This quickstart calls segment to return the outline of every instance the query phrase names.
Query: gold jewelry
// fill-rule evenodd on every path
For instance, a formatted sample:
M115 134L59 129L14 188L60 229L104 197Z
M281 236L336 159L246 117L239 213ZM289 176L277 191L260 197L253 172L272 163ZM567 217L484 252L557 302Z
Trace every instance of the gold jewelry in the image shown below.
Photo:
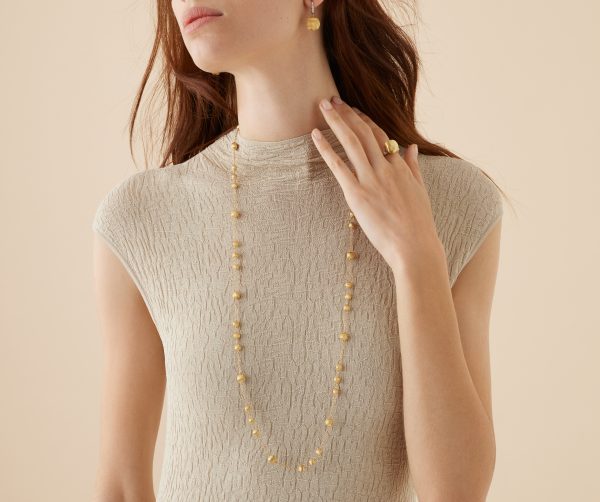
M237 374L236 378L243 401L246 422L251 426L251 438L256 439L266 451L265 456L266 461L271 464L277 464L288 470L302 472L315 465L324 452L326 435L331 435L334 422L334 413L341 390L340 384L342 380L341 372L345 370L345 365L343 360L345 347L350 338L349 329L347 325L349 313L352 309L351 301L353 297L354 280L353 267L354 261L358 258L358 254L354 249L356 231L359 227L351 210L348 223L349 233L349 250L345 253L346 279L344 286L344 302L342 308L342 329L337 337L340 342L340 354L335 365L334 384L331 389L331 403L329 409L324 418L324 427L314 451L305 462L289 463L285 460L281 462L277 452L277 448L271 448L263 441L261 431L258 425L254 407L251 401L247 385L248 377L243 368L241 354L244 348L242 335L247 336L243 333L240 311L240 302L245 296L239 289L241 282L242 259L243 253L239 250L243 245L242 241L232 231L232 244L233 248L231 256L234 260L231 264L232 269L239 272L237 285L232 294L236 310L232 323L233 331L231 335L234 340L233 348L237 364ZM237 139L240 128L237 124L234 140L230 143L233 153L233 160L231 168L231 186L233 190L234 206L231 211L232 223L244 220L244 213L237 208L239 184L237 174L236 152L240 148Z
M398 143L394 140L393 139L389 139L385 141L384 146L384 153L383 151L384 156L389 155L387 154L395 153L399 151L399 147Z
M311 0L311 16L308 17L306 21L306 26L308 30L314 31L318 30L320 26L320 22L318 18L314 15L314 1Z

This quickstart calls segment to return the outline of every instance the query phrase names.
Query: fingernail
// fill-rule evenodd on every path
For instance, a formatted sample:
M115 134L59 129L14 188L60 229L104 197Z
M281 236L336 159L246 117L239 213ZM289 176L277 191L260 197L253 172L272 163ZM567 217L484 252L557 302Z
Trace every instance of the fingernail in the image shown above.
M343 102L339 96L333 96L332 101L336 104L342 104Z
M329 100L325 99L322 99L320 103L322 108L326 110L331 110L332 108L332 106Z
M312 134L315 139L320 140L322 138L322 134L321 134L320 130L316 129L313 129Z

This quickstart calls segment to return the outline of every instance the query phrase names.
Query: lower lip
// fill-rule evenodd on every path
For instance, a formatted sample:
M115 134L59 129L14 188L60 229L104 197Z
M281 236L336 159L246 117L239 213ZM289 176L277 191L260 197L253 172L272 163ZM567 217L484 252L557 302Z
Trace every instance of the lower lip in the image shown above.
M184 27L184 33L190 33L194 31L200 27L222 16L215 15L210 15L208 16L204 16L197 19L190 23Z

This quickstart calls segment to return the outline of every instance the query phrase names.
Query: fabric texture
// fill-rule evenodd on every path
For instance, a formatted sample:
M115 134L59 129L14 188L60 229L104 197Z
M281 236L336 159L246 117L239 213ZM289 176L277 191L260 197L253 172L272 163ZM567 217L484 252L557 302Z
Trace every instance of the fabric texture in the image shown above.
M92 225L117 254L137 285L160 334L164 348L167 377L166 444L156 502L241 501L416 501L407 460L403 423L401 360L393 272L360 229L356 240L355 285L342 380L331 437L325 445L318 444L329 405L339 347L344 289L348 207L340 186L308 134L279 141L257 141L238 136L240 147L237 153L242 264L242 356L259 429L278 458L304 464L318 446L323 446L323 458L304 472L290 472L269 463L246 422L236 369L231 324L235 312L231 295L237 279L230 267L232 191L230 177L232 129L184 163L135 173L116 184L99 203ZM451 286L503 213L500 192L478 167L465 160L419 154L419 162L432 205L437 232L445 248ZM351 168L344 149L330 128L322 133Z

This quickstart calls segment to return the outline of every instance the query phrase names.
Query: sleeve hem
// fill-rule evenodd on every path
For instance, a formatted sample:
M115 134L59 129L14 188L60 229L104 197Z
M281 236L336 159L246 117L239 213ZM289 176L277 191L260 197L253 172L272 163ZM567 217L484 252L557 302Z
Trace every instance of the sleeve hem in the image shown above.
M452 287L458 278L465 267L476 253L496 225L502 218L503 212L501 211L492 219L484 229L479 238L463 259L456 276L452 282L451 287Z
M103 240L117 257L131 278L138 290L144 302L153 322L158 331L158 325L156 317L153 312L148 300L148 296L144 288L142 287L141 282L128 263L123 254L112 241L107 234L102 231L99 227L94 225L93 229Z

